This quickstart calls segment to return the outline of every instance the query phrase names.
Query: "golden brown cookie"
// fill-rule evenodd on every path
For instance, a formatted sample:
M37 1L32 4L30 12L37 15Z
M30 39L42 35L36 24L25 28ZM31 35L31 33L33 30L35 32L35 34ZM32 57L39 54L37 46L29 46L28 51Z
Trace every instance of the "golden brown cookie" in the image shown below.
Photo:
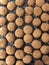
M30 46L25 46L24 48L24 52L28 54L31 54L32 52L32 47Z
M23 37L24 33L22 29L18 28L17 30L16 28L15 35L17 37L21 37L19 38Z
M0 48L5 48L6 46L6 39L4 38L0 38Z
M24 9L20 8L17 8L16 11L16 15L20 17L24 15Z
M0 65L7 65L5 61L1 60L0 61Z
M15 57L13 56L7 56L6 59L6 64L11 65L13 65L15 62Z
M15 47L11 46L7 46L6 49L6 53L10 55L13 55L15 52Z
M33 18L31 15L26 15L25 18L25 23L29 24L30 23L32 22Z
M14 1L10 1L9 3L8 1L7 8L9 11L13 11L15 9L15 5Z
M39 26L41 24L41 20L38 18L34 18L32 22L33 26Z
M17 50L15 53L15 57L18 59L23 59L24 55L24 54L23 50Z
M41 52L39 50L35 50L33 53L33 57L36 59L42 58L41 57Z
M36 49L39 49L41 46L41 41L37 40L33 40L32 43L32 47Z
M17 48L21 48L22 47L24 43L23 39L16 39L14 43L14 46Z
M18 17L15 21L16 25L19 26L23 26L24 22L22 18Z
M3 6L0 6L0 15L1 15L5 16L7 13L7 8Z
M0 17L0 26L4 26L6 23L6 18L4 17Z
M14 41L15 37L13 33L9 32L6 36L7 41L10 43Z
M10 22L15 20L16 16L14 13L11 13L7 14L7 20L10 21Z
M34 15L36 16L40 16L42 12L42 9L39 7L35 7L34 10Z
M7 26L7 29L10 31L14 31L16 27L15 23L14 22L10 22Z
M24 0L16 0L15 3L17 6L22 6L24 4Z
M25 10L26 14L30 15L33 14L34 10L33 12L33 7L29 6L25 7Z
M6 51L2 49L2 51L0 48L0 59L5 59L6 57Z
M33 30L32 26L28 25L24 26L23 30L25 34L31 34Z
M23 61L26 65L27 64L31 63L32 59L33 58L29 55L25 55L27 56L24 56Z
M24 35L24 42L27 43L31 43L33 38L32 35L28 34Z

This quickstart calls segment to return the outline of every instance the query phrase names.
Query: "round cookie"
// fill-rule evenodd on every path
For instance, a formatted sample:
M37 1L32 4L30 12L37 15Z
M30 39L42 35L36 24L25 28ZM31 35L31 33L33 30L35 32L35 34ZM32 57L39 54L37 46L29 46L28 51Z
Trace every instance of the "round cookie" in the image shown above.
M25 34L31 34L33 30L32 26L28 25L24 26L23 30Z
M16 25L19 26L23 26L24 22L22 18L18 17L15 21Z
M39 26L41 24L41 20L38 18L34 18L32 22L33 26Z
M30 6L33 6L35 3L35 1L33 0L28 0L27 4Z
M17 37L21 37L19 38L23 37L24 33L22 29L18 28L17 30L16 28L15 35Z
M0 26L4 26L6 23L6 18L4 17L0 17Z
M3 6L0 6L0 15L1 15L5 16L7 13L7 8Z
M13 11L15 9L15 5L14 1L10 1L9 3L8 1L7 8L9 11Z
M5 61L1 60L0 61L0 65L7 65Z
M34 10L34 15L36 16L40 16L42 12L42 9L39 7L35 7Z
M14 13L11 13L7 14L7 20L10 21L10 22L15 20L16 16Z
M24 55L24 54L23 50L17 50L15 53L15 57L18 59L23 59Z
M40 50L42 53L43 54L48 54L49 52L49 46L43 45L40 49Z
M9 32L6 36L7 41L10 43L12 43L14 41L15 37L13 33Z
M24 48L24 52L28 54L31 54L32 52L32 47L30 46L25 46Z
M2 38L0 40L0 48L5 48L6 46L6 39Z
M7 46L6 49L6 53L10 55L13 55L15 52L15 47L11 46Z
M32 46L34 49L38 49L41 48L41 41L37 40L33 40L32 42Z
M41 6L45 3L45 0L36 0L36 5Z
M41 30L44 31L48 31L49 29L49 24L47 23L42 23L41 26Z
M26 14L30 15L33 14L33 7L29 6L25 7L25 10Z
M6 64L9 65L13 65L15 62L15 57L13 56L7 56L6 59ZM9 60L10 60L10 61L9 62ZM12 62L11 63L11 61L12 61Z
M17 6L22 6L24 4L24 0L16 0L15 3Z
M25 18L25 23L29 24L30 23L32 22L33 18L31 15L26 15Z
M33 57L36 59L42 58L41 57L41 52L39 50L35 50L33 53Z
M27 64L31 63L32 59L33 58L29 55L25 55L27 56L24 56L23 61L26 65Z
M34 65L44 65L42 61L40 60L36 60L34 63Z
M5 27L0 27L0 36L5 36L7 33L7 28Z
M2 49L2 51L0 48L0 59L5 59L6 57L6 51Z
M16 63L16 65L25 65L22 60L17 60Z
M33 38L32 35L28 34L24 35L24 42L27 43L31 43Z
M23 9L19 7L19 8L16 9L16 15L20 17L24 15L24 10Z
M37 28L33 31L33 34L34 38L39 38L41 35L41 30Z
M17 48L21 48L22 47L24 43L23 39L16 39L14 43L14 46Z
M47 33L43 33L41 39L44 43L45 43L49 42L49 34Z
M7 29L10 31L14 31L16 27L15 23L14 22L10 22L7 26Z

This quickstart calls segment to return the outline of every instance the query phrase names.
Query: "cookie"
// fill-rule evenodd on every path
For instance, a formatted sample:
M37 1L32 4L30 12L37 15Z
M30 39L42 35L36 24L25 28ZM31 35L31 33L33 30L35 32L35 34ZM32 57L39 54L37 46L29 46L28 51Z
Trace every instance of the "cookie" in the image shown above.
M2 60L0 60L0 65L6 65L6 62Z

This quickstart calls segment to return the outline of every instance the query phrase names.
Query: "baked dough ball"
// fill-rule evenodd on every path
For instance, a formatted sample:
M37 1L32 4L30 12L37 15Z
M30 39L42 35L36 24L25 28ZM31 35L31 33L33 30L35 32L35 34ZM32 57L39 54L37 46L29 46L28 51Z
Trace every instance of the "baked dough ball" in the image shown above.
M0 4L5 5L7 5L8 1L9 0L0 0Z
M17 6L22 6L24 4L24 0L16 0L15 3Z
M42 61L40 60L36 60L34 63L34 65L44 65Z
M6 64L9 65L14 65L15 61L15 57L13 56L7 56L6 59Z
M22 18L21 19L20 17L16 19L15 22L17 26L23 26L24 22Z
M26 65L27 64L31 63L32 59L33 58L29 55L25 55L27 56L24 56L23 61Z
M28 54L31 54L32 52L32 47L30 46L25 46L24 48L24 52Z
M0 59L5 59L6 57L6 51L5 50L1 50L0 48Z
M45 0L36 0L36 5L41 6L45 3Z
M0 17L0 26L4 26L6 23L6 18L4 17Z
M5 48L6 46L6 39L2 38L0 38L0 48Z
M7 26L7 29L10 31L14 31L16 27L15 23L14 22L10 22Z
M3 6L0 6L0 15L1 15L5 16L7 13L7 8Z
M14 43L14 46L17 48L21 48L22 47L24 43L23 39L16 39Z
M13 55L15 52L15 47L11 46L7 46L6 49L6 53L10 55Z
M28 2L27 2L29 6L33 6L35 3L35 1L33 0L28 0Z
M46 4L43 4L42 9L43 11L48 12L49 10L49 4L48 3L44 3Z
M7 65L5 61L1 60L0 61L0 65Z
M41 26L41 30L44 31L48 31L49 29L49 24L47 23L42 23Z
M49 42L49 34L47 33L43 33L41 38L44 43L45 43Z
M49 52L49 46L43 45L40 50L41 50L42 54L48 54Z
M31 43L33 38L32 35L28 34L24 35L24 42L27 43Z
M42 9L39 7L35 7L34 10L34 15L36 16L40 16L42 12Z
M32 22L33 18L31 15L26 15L25 18L25 23L29 24L30 23Z
M20 17L24 15L24 10L21 8L17 8L16 11L16 15Z
M23 50L17 50L15 53L15 57L18 59L23 59L24 55L24 54Z
M33 40L32 43L32 47L35 49L39 49L41 46L41 41L37 40Z
M24 26L23 30L25 34L31 34L33 30L32 27L33 26L27 25L25 26Z
M6 36L7 41L10 43L12 43L14 41L15 37L13 33L9 32Z
M21 60L17 60L16 63L16 65L24 65L23 61Z
M41 20L44 21L48 21L49 19L49 15L47 13L43 13L41 16Z
M16 28L15 35L17 37L21 37L19 38L23 37L24 33L22 29L18 28L17 30Z
M42 58L41 57L41 52L39 50L35 50L33 53L33 57L36 59Z
M25 12L29 15L33 14L33 7L29 6L28 6L26 7L25 8Z
M8 1L7 8L9 11L13 11L15 9L15 5L14 1L10 1L9 3Z
M48 64L49 65L49 56L47 55L43 55L42 59L45 64L47 65Z
M41 20L38 18L34 18L34 20L32 22L33 26L39 26L41 24Z
M5 36L7 33L7 28L5 27L0 27L0 36Z
M33 33L34 38L39 38L41 35L41 30L39 29L35 29Z

